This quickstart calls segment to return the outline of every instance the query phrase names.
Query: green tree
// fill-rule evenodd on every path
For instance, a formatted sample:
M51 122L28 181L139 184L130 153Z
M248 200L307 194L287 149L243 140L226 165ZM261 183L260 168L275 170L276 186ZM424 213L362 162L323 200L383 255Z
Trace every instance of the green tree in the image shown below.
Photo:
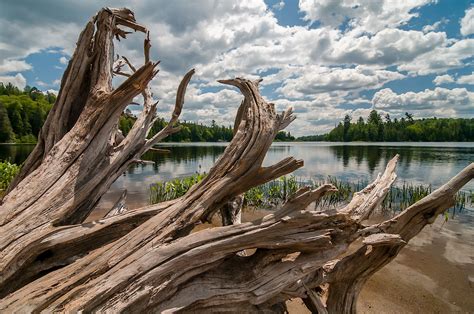
M5 143L14 141L15 138L14 135L8 115L8 114L3 104L0 101L0 142Z
M336 141L442 141L474 141L474 119L450 118L444 118L414 119L412 114L407 113L402 117L393 119L387 114L383 118L374 109L370 113L366 124L361 116L356 123L351 123L348 114L344 117L343 121L327 134L315 135L298 138L298 140L307 141L317 141L321 140Z

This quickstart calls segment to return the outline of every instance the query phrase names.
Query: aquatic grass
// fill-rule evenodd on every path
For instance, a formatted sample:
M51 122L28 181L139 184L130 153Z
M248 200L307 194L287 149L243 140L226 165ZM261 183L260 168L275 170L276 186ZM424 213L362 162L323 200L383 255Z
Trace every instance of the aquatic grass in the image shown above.
M369 182L365 180L354 181L345 181L329 176L327 179L316 182L312 180L307 180L290 175L291 176L284 176L251 189L244 193L244 206L252 207L262 209L269 209L283 203L287 200L300 188L304 186L309 186L314 189L326 183L332 183L339 191L331 193L321 198L314 208L334 208L342 206L350 201L355 193L363 189ZM400 185L392 186L381 205L382 210L387 211L395 212L403 210L432 192L432 187L424 185L411 184L404 182ZM155 183L150 186L150 203L152 204L177 198L185 194L190 187L204 178L206 175L197 173L192 176L173 180L166 182ZM459 191L455 197L455 204L450 210L452 218L458 212L467 207L472 207L474 196L473 192Z
M206 174L197 173L191 176L183 178L178 178L171 181L165 182L159 182L151 184L150 187L149 200L150 204L153 204L169 200L175 199L182 196L195 184L199 182L204 178Z

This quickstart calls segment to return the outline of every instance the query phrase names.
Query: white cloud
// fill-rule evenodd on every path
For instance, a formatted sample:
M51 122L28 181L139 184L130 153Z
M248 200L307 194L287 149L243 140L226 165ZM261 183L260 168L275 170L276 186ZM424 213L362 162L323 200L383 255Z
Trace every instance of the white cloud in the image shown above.
M31 24L25 25L30 22L13 21L0 17L0 29L2 29L2 35L0 39L0 59L15 58L23 58L33 53L38 52L48 47L57 46L63 47L66 52L71 54L75 43L81 28L77 25L72 23L52 23L45 25L38 25L33 28Z
M406 72L413 76L435 73L444 74L447 70L466 66L466 60L473 55L473 39L456 40L447 37L446 33L437 31L444 20L425 26L424 31L398 29L418 15L417 9L434 1L428 0L398 1L384 0L300 1L300 8L309 22L320 21L323 25L303 26L282 26L272 11L284 7L284 1L278 2L275 7L268 7L263 0L240 0L217 1L213 0L185 1L148 0L140 1L100 1L86 0L78 2L51 0L45 0L40 3L25 4L20 1L9 3L0 14L0 60L17 60L37 51L65 53L53 67L58 67L67 63L80 31L90 17L103 6L130 6L138 21L152 30L152 59L161 60L159 76L152 82L153 93L160 101L159 110L161 115L168 115L173 103L177 87L182 76L189 69L195 67L196 73L187 93L183 118L208 123L212 120L227 125L231 123L242 96L233 89L218 86L217 79L241 76L252 78L263 76L262 89L280 110L292 105L300 116L290 127L291 131L299 135L333 127L346 114L363 113L370 109L342 109L347 105L368 107L371 101L361 97L362 91L382 88L388 82L406 78ZM125 55L138 66L143 62L143 34L133 32L127 40L116 43L115 53ZM57 88L57 79L47 86Z
M44 88L49 86L49 84L40 80L39 80L35 81L35 83L36 85L41 87Z
M390 65L408 62L412 63L413 60L445 44L447 40L445 33L432 33L425 34L419 31L407 31L387 28L379 32L373 36L367 36L353 37L348 35L341 38L330 46L330 50L325 58L330 61L337 63L344 63L367 64Z
M454 115L473 116L474 110L474 92L469 91L465 88L459 88L449 89L437 87L433 90L428 89L418 92L410 92L399 94L395 93L389 88L382 89L374 94L372 101L375 108L387 110L391 112L403 112L407 111L411 113L416 113L417 116L427 116L450 117Z
M279 2L273 5L272 8L278 10L282 10L285 6L285 2L283 1L279 1Z
M31 65L22 60L10 60L6 59L8 60L3 60L3 61L0 65L0 74L3 74L15 72L21 72L33 69Z
M438 30L439 29L441 25L446 24L449 22L449 19L443 18L441 20L434 23L430 25L425 25L422 29L423 32L426 33Z
M418 13L414 12L415 9L435 1L429 0L418 0L404 1L382 0L378 1L368 0L343 0L339 1L329 0L300 0L299 3L300 10L305 14L305 19L312 22L317 21L329 26L336 28L349 19L347 23L350 29L354 30L359 34L364 32L375 33L385 28L390 28L397 27L406 23L414 17L418 16Z
M463 84L474 85L474 72L472 72L472 73L468 75L460 76L456 81L456 83L461 84Z
M460 24L461 26L460 31L463 36L468 36L466 35L474 34L474 7L471 7L465 11L465 16L460 20Z
M22 90L25 88L26 84L26 80L23 76L23 75L19 73L14 76L0 76L0 82L6 84L10 83L15 86Z
M355 68L331 68L315 66L303 66L305 67L292 68L292 72L297 76L293 78L289 78L284 81L283 85L278 91L288 98L301 98L314 96L316 94L327 92L341 92L358 91L364 89L374 89L382 87L387 82L403 78L404 76L397 72L382 70L375 70L368 68L359 67Z
M417 57L411 62L404 63L397 68L402 71L407 71L411 74L424 75L435 73L443 73L450 69L460 68L465 66L464 60L474 56L474 39L464 39L455 42L455 43L449 46L441 47L437 47L426 53Z
M434 85L440 85L450 83L454 83L454 79L449 75L445 74L447 75L436 76L434 80L432 81L436 84Z
M292 106L297 118L286 130L289 131L294 135L298 136L312 134L323 133L331 130L346 114L352 115L356 114L354 110L332 107L337 100L338 99L327 93L319 94L312 100L290 100L283 98L275 100L276 107L279 111ZM366 109L357 109L358 114Z

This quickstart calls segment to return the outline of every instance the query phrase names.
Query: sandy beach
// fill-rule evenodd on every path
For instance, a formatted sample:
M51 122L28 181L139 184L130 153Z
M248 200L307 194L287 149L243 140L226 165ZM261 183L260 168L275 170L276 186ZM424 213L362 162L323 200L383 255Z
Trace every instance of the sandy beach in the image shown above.
M443 225L443 217L439 217L433 225L427 227L404 248L396 258L373 276L367 283L361 293L357 308L358 313L374 314L379 313L395 314L404 313L474 313L474 227L461 224L455 219L449 221ZM287 303L290 313L310 313L298 298Z

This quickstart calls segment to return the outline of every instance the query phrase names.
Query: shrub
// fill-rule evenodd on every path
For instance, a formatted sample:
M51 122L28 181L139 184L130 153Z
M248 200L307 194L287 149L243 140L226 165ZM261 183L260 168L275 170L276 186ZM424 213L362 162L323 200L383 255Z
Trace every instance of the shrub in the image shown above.
M18 173L20 169L20 167L7 161L3 162L0 162L0 190L6 190L9 184Z

